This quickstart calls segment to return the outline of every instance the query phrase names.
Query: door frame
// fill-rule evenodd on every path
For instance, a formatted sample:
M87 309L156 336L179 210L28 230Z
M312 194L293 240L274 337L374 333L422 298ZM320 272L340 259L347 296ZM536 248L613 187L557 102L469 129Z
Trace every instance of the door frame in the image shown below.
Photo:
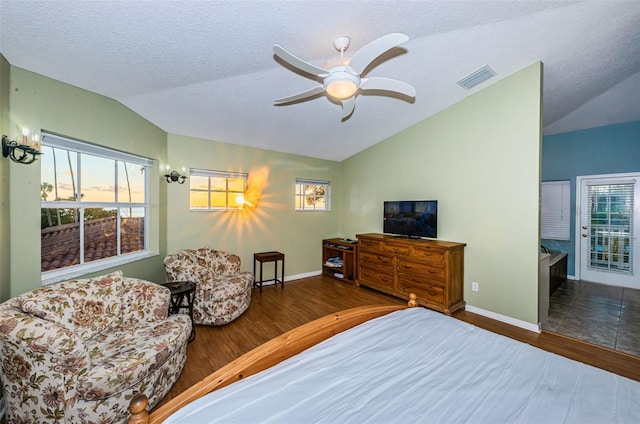
M636 179L636 186L640 186L640 172L629 172L627 173L620 173L576 176L575 201L575 227L574 231L575 247L575 259L574 272L576 280L580 280L582 271L582 239L581 234L582 204L583 202L582 191L583 180L614 179ZM640 222L640 199L634 199L634 222ZM634 233L633 241L640 250L640 234ZM634 275L640 275L639 269L640 265L640 261L634 262L635 270ZM626 287L639 288L634 286L629 286L625 284L611 283L611 285L622 287Z

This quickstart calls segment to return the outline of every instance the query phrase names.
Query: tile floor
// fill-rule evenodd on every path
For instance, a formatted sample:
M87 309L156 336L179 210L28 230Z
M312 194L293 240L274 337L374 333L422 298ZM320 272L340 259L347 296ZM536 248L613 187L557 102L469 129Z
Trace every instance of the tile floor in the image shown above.
M554 293L550 298L549 318L542 326L543 330L550 331L593 343L640 357L640 290L617 287L575 280L566 280Z

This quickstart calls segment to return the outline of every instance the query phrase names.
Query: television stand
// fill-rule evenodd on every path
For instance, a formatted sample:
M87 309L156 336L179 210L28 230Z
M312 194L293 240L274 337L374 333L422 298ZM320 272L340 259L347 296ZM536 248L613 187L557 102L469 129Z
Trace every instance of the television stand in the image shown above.
M356 240L350 240L338 238L322 239L322 255L323 261L322 265L323 275L345 282L354 284L356 280L358 247Z
M357 283L408 300L411 293L416 293L418 304L449 314L459 309L463 309L465 305L463 293L464 271L464 250L465 244L438 240L401 238L392 235L374 234L358 234L358 264Z
M390 237L392 237L400 239L410 239L419 240L423 238L419 236L395 234Z

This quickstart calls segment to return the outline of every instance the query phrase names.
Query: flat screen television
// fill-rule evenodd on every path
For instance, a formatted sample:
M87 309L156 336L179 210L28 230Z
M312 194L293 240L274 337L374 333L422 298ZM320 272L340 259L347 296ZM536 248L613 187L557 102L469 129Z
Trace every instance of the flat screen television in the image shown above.
M429 238L437 238L437 218L438 202L435 200L427 201L385 201L384 206L383 229L384 233L414 238L426 237Z

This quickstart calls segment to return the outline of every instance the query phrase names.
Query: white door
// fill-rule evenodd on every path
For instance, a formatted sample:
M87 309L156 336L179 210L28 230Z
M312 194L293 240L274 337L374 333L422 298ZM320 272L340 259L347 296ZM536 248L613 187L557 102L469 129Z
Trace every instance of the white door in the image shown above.
M576 276L582 280L612 285L634 288L640 288L640 248L638 240L640 233L640 173L577 177L576 205L580 205L577 209L577 232L579 240L576 244L576 257L580 264L576 268L581 273Z

